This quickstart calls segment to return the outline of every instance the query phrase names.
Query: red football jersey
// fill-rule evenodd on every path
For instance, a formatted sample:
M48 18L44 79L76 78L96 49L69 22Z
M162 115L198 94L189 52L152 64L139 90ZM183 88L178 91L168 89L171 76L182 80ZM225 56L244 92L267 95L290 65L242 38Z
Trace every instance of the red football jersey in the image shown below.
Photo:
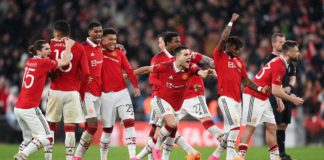
M259 86L263 87L267 85L270 87L270 91L271 91L271 85L274 84L278 85L282 85L282 81L286 73L286 68L288 67L288 63L281 57L276 57L265 65L258 73L254 78L253 81ZM249 94L259 99L264 100L265 100L270 96L271 92L267 94L253 90L245 86L244 93Z
M21 91L15 106L17 108L28 109L38 107L40 102L41 97L47 77L49 71L55 69L58 65L57 61L48 59L42 59L38 57L33 57L35 58L30 58L27 60L24 68L24 72L22 86Z
M226 96L233 99L238 102L241 102L241 82L243 77L247 77L247 74L245 66L242 60L238 57L236 57L232 58L223 51L222 53L219 53L218 48L215 48L213 55L213 57L215 64L215 68L218 75L218 94L221 95Z
M103 61L102 78L103 83L102 84L102 91L105 92L109 92L113 91L116 92L125 89L127 86L125 80L123 76L123 70L126 72L133 86L133 87L138 88L138 82L135 75L133 70L130 65L124 52L118 49L116 49L113 51L111 51L103 49L103 53L104 57Z
M83 43L83 46L85 50L85 52L87 56L90 73L90 77L92 77L93 78L91 82L90 83L86 83L85 90L85 92L88 92L95 96L100 96L101 94L101 77L102 73L103 55L102 50L100 46L94 43L88 38L87 38L86 42Z
M71 55L71 62L67 65L63 67L61 67L55 70L55 74L58 76L53 80L51 82L50 88L54 90L67 91L79 91L81 82L81 76L83 80L88 79L89 71L88 63L87 59L86 54L82 45L76 42L72 47L71 50L72 54ZM60 59L64 53L65 49L65 43L62 39L62 41L51 40L51 45L50 43L51 51L50 58L53 59Z
M169 62L173 60L175 58L165 49L161 51L157 53L157 54L152 57L151 61L151 65L154 65L159 64L165 62ZM159 73L150 73L149 76L149 84L153 85L152 86L152 90L151 95L154 96L155 96L157 91L158 91L160 87L159 88L161 81L160 83L159 76L160 78Z
M200 68L195 64L191 63L189 69L185 70L180 70L176 68L174 60L170 62L168 62L155 65L153 69L155 73L159 73L160 87L156 94L157 97L161 98L166 101L173 107L175 111L178 111L181 107L184 99L184 95L185 91L187 88L187 83L190 77L194 75Z
M196 75L195 75L191 77L188 82L188 88L185 92L185 96L184 99L189 99L200 95L204 95L205 94L205 90L204 83L202 78ZM199 64L201 61L203 56L202 54L197 52L191 51L191 63ZM200 86L200 90L195 91L195 86Z

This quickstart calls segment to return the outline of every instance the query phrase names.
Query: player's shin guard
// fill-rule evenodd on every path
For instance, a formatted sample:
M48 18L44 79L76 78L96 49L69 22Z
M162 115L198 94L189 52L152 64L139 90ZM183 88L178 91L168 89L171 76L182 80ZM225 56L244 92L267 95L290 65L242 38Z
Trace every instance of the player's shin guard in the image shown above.
M31 141L22 152L22 153L28 157L31 153L35 152L42 148L44 146L48 145L50 142L51 144L52 138L47 138L43 137L45 138L36 138Z
M140 159L144 158L144 157L152 152L152 148L153 148L155 144L152 138L149 138L147 144L145 146L136 157ZM150 158L149 156L148 158Z
M222 138L219 139L219 145L215 151L214 150L213 156L219 158L220 158L220 157L224 150L225 151L227 147L227 143L228 135L230 134L226 133L225 133Z
M280 155L284 155L285 153L285 130L277 130L277 135L276 133L277 137L277 141L279 149L279 151Z
M234 127L236 128L232 128L228 134L227 143L227 154L226 158L227 160L231 160L239 156L235 150L236 142L237 137L239 133L239 129L241 128L238 127Z
M239 146L239 154L238 152L239 156L241 156L243 159L245 157L248 149L248 144L240 143Z
M125 138L129 153L130 158L132 158L136 156L136 134L134 124L134 119L127 119L123 121L125 128Z
M196 150L189 144L188 143L181 135L177 133L176 135L175 142L175 143L181 147L187 154L195 154L199 151Z
M113 127L109 128L103 128L103 131L101 135L100 142L100 154L101 160L107 160L107 158L110 142L110 137L113 130Z
M84 132L83 132L81 137L80 140L78 147L76 149L75 156L78 157L83 157L85 153L89 147L91 143L93 135L94 135L97 129L97 126L87 126L87 124Z
M279 154L279 150L278 145L276 145L272 146L271 149L270 147L268 151L269 151L270 156L270 160L280 160Z
M44 152L45 160L52 160L52 156L54 141L54 134L56 130L56 128L57 128L55 123L49 123L50 133L50 134L53 139L53 141L47 145L44 146Z
M156 144L154 148L159 149L163 142L166 138L167 137L174 131L177 129L175 128L173 128L167 125L164 125L161 129L159 134L158 137Z
M65 139L66 155L66 160L72 160L75 147L76 142L75 141L75 130L76 126L74 125L66 125L64 126L65 134Z
M31 141L25 141L25 140L20 144L19 148L19 152L23 151Z
M168 136L164 142L162 155L162 159L165 160L169 160L169 157L173 147L175 139L176 131L176 130L172 132L169 137Z
M223 131L216 126L212 120L207 120L202 123L202 124L206 130L216 137L217 138L223 134Z

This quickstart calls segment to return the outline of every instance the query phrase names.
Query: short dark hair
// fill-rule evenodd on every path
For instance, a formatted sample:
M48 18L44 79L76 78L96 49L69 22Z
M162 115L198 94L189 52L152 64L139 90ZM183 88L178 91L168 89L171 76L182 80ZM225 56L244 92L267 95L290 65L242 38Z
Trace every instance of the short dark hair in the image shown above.
M61 35L64 36L68 36L70 33L70 26L68 22L64 20L57 20L54 24L54 30L60 32Z
M291 49L295 47L298 47L298 43L295 41L291 40L287 40L283 45L282 48L282 52L285 54L286 53Z
M164 40L164 38L168 33L169 35L170 31L166 31L164 32L163 32L157 36L160 37Z
M34 55L38 54L36 53L37 49L38 51L42 50L44 44L48 43L47 41L43 40L37 40L32 44L34 45L30 45L28 48L28 52L33 55Z
M227 44L231 44L235 45L237 49L239 49L243 47L243 43L242 42L238 37L234 36L230 36L226 41Z
M176 32L172 32L170 31L166 33L165 32L165 36L163 38L165 45L167 45L167 43L170 43L174 37L178 37L180 35Z
M187 49L189 49L185 46L182 45L178 47L174 50L174 54L177 56L180 55L181 51Z
M274 33L271 37L271 42L275 42L277 37L285 37L284 34L280 33Z
M103 31L103 36L105 36L109 34L115 34L116 36L117 32L114 28L104 28Z
M88 31L92 30L93 28L102 26L102 24L101 23L97 21L92 21L94 22L89 23L88 27Z

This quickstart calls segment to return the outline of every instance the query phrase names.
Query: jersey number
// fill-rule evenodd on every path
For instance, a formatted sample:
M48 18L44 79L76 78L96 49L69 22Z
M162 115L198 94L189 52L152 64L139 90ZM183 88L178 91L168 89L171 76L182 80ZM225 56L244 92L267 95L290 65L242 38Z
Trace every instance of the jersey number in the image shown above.
M30 73L35 71L35 70L34 68L30 68L26 67L25 70L23 77L23 83L22 85L26 87L24 88L31 88L32 84L33 86L34 80L34 76ZM27 78L30 78L30 82L28 85L25 80L27 80Z
M265 71L271 68L270 64L274 61L273 60L269 62L262 68L262 71L260 75L258 75L260 74L256 75L256 79L262 79L260 78L264 75Z
M68 65L68 66L59 67L59 71L60 70L63 72L67 72L71 71L72 67L72 63L70 61ZM58 49L56 49L54 50L56 59L57 60L58 60L60 56L62 58L65 53L65 51L63 51L60 53ZM71 54L70 60L74 59L73 58L73 54Z

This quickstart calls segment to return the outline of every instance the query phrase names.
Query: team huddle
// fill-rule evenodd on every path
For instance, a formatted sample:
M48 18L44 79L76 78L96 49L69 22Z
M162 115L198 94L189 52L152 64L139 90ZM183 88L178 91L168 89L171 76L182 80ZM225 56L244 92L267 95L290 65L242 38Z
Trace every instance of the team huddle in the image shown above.
M286 93L282 88L282 81L289 63L298 60L299 56L298 43L289 39L281 44L281 54L269 61L252 80L248 77L244 63L239 57L239 51L243 45L240 39L230 34L233 23L238 20L239 15L234 13L231 18L214 50L212 58L192 50L182 45L178 33L167 31L159 35L159 46L161 50L151 59L151 66L146 66L133 70L128 62L123 45L117 43L117 31L112 28L103 28L99 22L91 22L88 26L88 38L81 44L69 38L70 30L69 24L63 20L56 21L53 28L54 37L49 44L44 40L37 40L29 49L34 56L26 61L20 95L14 109L14 113L23 132L23 141L20 145L18 153L14 156L14 160L26 160L30 154L44 148L45 160L52 160L55 130L63 115L65 138L66 160L82 160L91 143L98 126L98 121L102 122L103 131L100 140L100 160L107 160L110 143L110 137L113 131L113 126L118 115L125 129L125 141L128 148L130 160L139 160L147 156L151 160L168 160L174 144L180 146L187 154L186 160L197 160L202 159L200 153L187 143L185 139L176 131L179 121L189 114L200 122L207 131L212 134L219 143L219 146L207 160L219 160L222 152L226 151L226 160L243 160L248 148L248 143L257 125L262 124L266 125L266 142L269 147L270 160L276 160L280 159L276 136L276 123L273 111L269 99L270 94L298 105L303 103L303 99ZM129 79L134 89L134 96L138 98L141 94L136 76L149 74L149 82L152 86L150 123L151 129L147 145L136 155L136 133L133 106L125 79ZM209 77L217 78L218 96L218 103L224 118L224 128L220 129L214 124L206 103L204 79ZM39 103L47 77L51 78L46 111L44 116L39 108ZM77 147L75 136L76 125L85 122L85 128ZM235 150L236 141L241 124L246 126L239 145L239 151ZM283 105L278 105L278 110L284 110ZM245 86L242 96L241 83Z

